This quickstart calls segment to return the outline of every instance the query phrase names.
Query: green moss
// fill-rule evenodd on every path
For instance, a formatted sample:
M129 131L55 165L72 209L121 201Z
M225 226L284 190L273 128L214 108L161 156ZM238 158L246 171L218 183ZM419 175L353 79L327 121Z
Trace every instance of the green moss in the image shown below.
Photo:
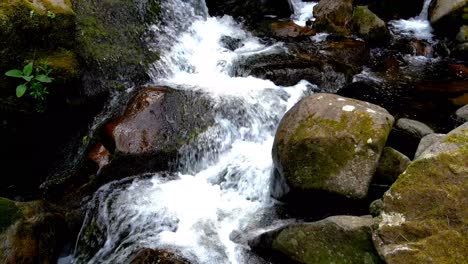
M288 228L281 231L276 239L274 239L272 246L274 250L281 252L292 259L300 263L312 264L329 263L379 263L381 262L375 251L370 235L370 229L363 228L355 230L351 230L343 231L340 227L335 224L330 223L325 225L319 225L315 226L309 225L300 225L296 227Z
M365 150L356 151L355 145L364 143L370 138L375 138L378 132L373 129L373 119L366 113L358 112L353 114L343 113L339 121L331 119L323 119L318 117L312 116L301 123L295 131L290 140L287 152L280 155L284 157L289 157L289 160L284 161L292 171L285 171L286 174L293 177L287 177L292 185L299 188L319 188L331 176L339 172L351 160L357 155L366 155L367 151ZM280 144L278 147L280 152L284 151L285 147ZM379 143L379 148L383 147L382 143ZM354 134L355 138L348 136ZM353 120L360 120L354 123Z
M67 50L60 50L56 52L42 57L39 57L36 62L39 65L43 64L47 64L52 70L51 76L57 80L58 79L63 82L74 80L78 79L80 72L79 68L78 59L75 53L71 51Z
M96 221L92 221L86 228L84 231L83 235L85 240L87 241L91 241L94 237L96 232L98 229L98 227Z
M5 198L0 198L0 232L1 232L7 228L23 215L20 208L16 205L14 201L9 200Z

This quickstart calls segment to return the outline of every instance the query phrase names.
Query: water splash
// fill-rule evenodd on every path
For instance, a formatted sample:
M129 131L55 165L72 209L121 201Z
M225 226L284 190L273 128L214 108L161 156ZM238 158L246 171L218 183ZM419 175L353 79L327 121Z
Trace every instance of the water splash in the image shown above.
M231 232L241 232L263 226L272 204L270 197L269 184L272 171L271 149L276 128L283 114L296 103L312 85L304 80L292 87L278 87L273 82L252 77L234 77L230 75L233 63L242 58L281 49L281 45L266 46L246 31L230 17L214 18L202 16L191 10L191 21L180 22L184 25L191 24L186 29L170 37L174 40L161 49L161 60L153 65L151 74L154 83L164 84L181 89L195 89L210 95L214 103L213 111L216 116L216 124L200 135L197 140L181 149L180 170L174 175L153 174L150 178L139 177L127 179L105 185L94 196L81 233L75 257L75 263L123 263L140 248L163 248L175 251L198 263L246 263L248 248L231 240ZM85 234L89 227L101 235L100 248L95 252L87 250ZM240 40L240 46L234 50L227 49L222 42L223 35ZM184 8L186 1L173 0L167 8ZM177 30L157 25L152 29L167 34Z
M306 26L306 22L310 20L314 21L313 12L314 7L319 3L317 2L305 2L301 0L290 0L290 2L293 8L294 12L292 18L295 23L300 26Z
M433 30L431 25L428 19L428 11L431 0L425 0L421 13L417 16L413 18L407 19L394 20L389 22L390 28L395 34L400 35L404 37L413 37L417 39L423 40L432 41L433 36L432 32Z

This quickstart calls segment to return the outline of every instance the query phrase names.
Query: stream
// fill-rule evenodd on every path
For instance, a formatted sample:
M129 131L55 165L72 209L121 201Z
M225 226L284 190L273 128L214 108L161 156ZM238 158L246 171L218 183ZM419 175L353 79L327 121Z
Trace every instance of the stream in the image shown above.
M262 53L285 52L281 42L268 46L248 32L230 16L209 17L204 1L167 0L162 3L162 21L171 21L171 24L156 24L149 27L154 39L148 39L153 49L161 54L160 60L150 67L151 85L164 85L178 89L197 90L209 96L215 105L215 124L200 135L192 144L181 149L177 172L171 174L150 172L107 184L99 189L92 199L70 263L123 263L142 248L164 249L179 254L193 263L262 263L260 259L251 254L243 236L252 233L258 233L278 223L274 208L275 201L270 197L270 182L273 171L271 152L275 131L283 115L299 100L314 89L315 85L302 81L291 87L281 87L268 80L251 77L233 77L233 68L237 61ZM423 16L427 16L427 5L420 17L392 22L394 34L422 34L415 37L431 41L432 36L427 21ZM304 25L311 17L314 2L305 3L299 0L294 0L290 2L296 11L292 18L298 25ZM101 247L95 252L87 250L87 232L90 228L101 236ZM228 37L239 42L234 50L227 48L223 42ZM61 263L69 263L63 259Z

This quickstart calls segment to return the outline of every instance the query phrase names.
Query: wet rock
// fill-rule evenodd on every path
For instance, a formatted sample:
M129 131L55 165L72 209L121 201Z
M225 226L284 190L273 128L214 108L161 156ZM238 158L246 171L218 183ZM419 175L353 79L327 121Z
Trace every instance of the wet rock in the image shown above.
M427 262L440 263L449 263L466 262L467 235L466 224L468 213L467 185L468 179L468 123L466 123L449 133L442 141L431 146L409 166L405 173L400 176L397 181L383 197L384 209L373 237L379 252L384 258L387 263L423 263Z
M266 16L274 16L278 18L288 18L291 16L292 12L291 8L287 0L267 0L263 1L259 0L206 0L206 4L210 15L217 16L229 15L235 18L241 18L248 24L253 24L265 19Z
M366 196L371 179L376 169L379 158L393 123L393 117L383 108L364 102L329 94L315 94L303 99L287 112L280 124L276 134L273 149L273 157L274 163L280 174L286 181L292 192L305 192L324 191L351 198L362 198Z
M24 203L14 202L0 197L0 239L2 242L0 245L0 257L3 263L9 264L20 263L55 263L65 243L68 230L61 211L49 204L42 201L36 201Z
M303 38L315 35L315 30L313 30L307 27L303 27L296 24L292 21L274 21L276 22L272 22L270 26L271 36L281 39L298 38Z
M205 130L213 123L213 118L210 99L199 92L176 90L165 87L158 87L154 88L145 88L138 92L128 104L124 113L119 117L104 126L106 140L111 146L114 158L110 165L105 168L103 172L109 174L130 175L149 170L164 170L168 169L170 162L176 159L180 148L188 143Z
M88 158L93 162L95 163L98 168L97 170L98 175L101 169L106 166L110 163L111 155L110 151L102 144L100 143L94 147L88 154Z
M182 257L176 254L169 251L164 250L154 249L145 248L140 250L131 257L130 256L129 264L157 264L155 263L162 264L190 264L190 262Z
M376 172L374 176L375 178L375 182L382 184L386 184L391 185L397 180L398 176L404 172L411 162L411 161L408 157L394 149L390 147L385 147L382 152Z
M362 66L367 59L370 51L364 42L345 38L340 38L335 40L329 40L318 43L312 43L309 41L300 41L293 43L287 43L288 54L281 50L271 54L263 54L252 56L237 62L234 71L234 75L239 76L247 76L251 75L260 78L265 78L271 80L278 85L289 86L297 84L301 80L306 80L319 86L322 91L335 92L348 83L352 81L352 76L358 73L362 70Z
M417 16L420 14L423 8L424 0L356 0L352 2L355 5L367 5L370 10L386 21L397 19L406 19Z
M430 128L430 127L423 123L416 120L414 120L406 118L401 118L397 120L395 127L400 130L404 131L414 136L415 137L421 138L426 135L430 134L435 132Z
M442 141L446 136L445 134L437 134L433 133L435 134L429 134L423 137L420 141L415 154L414 157L414 159L416 159L420 157L423 152L433 145Z
M249 244L255 251L265 255L270 255L271 258L282 263L305 263L309 264L322 263L355 263L379 263L381 262L373 246L371 236L371 227L374 220L370 217L344 216L333 216L320 221L309 223L287 225L278 229L267 232L249 242Z
M446 37L454 38L457 33L459 28L466 23L465 17L467 13L468 1L466 0L432 0L429 10L429 19L436 33Z
M468 105L466 105L462 107L457 110L456 113L457 118L459 118L461 120L466 121L464 122L468 121Z
M222 36L220 40L220 41L224 47L232 51L233 51L239 48L243 45L241 39L237 39L229 36Z
M421 139L426 135L434 133L432 129L425 124L416 120L405 118L400 118L396 123L395 127L393 128L388 140L388 145L393 147L405 155L409 157L413 157L417 149L419 143Z
M346 26L350 23L353 13L353 9L352 0L321 0L319 4L315 6L313 12L316 19L313 24L313 28L320 32L334 33L346 36L350 34L349 28Z
M352 31L356 33L359 37L361 37L368 42L375 45L382 45L389 42L391 36L389 31L386 26L385 22L382 20L365 6L358 6L354 8L353 15L351 21L351 25Z
M82 72L82 81L84 92L88 97L93 97L105 96L112 92L124 90L131 87L137 87L145 84L150 80L147 71L148 65L157 60L159 55L147 46L145 42L148 38L148 24L153 23L159 19L160 5L158 0L114 0L112 1L78 1L74 2L76 27L76 45L80 58L84 65Z

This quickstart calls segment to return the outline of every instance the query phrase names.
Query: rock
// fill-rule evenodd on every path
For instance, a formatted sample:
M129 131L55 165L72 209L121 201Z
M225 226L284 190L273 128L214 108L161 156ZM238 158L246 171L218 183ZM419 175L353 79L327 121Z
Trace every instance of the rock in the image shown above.
M178 255L171 252L165 250L153 249L146 248L140 250L131 257L130 256L129 264L151 264L155 263L162 264L189 264L190 262L182 257Z
M424 0L354 0L353 3L355 5L367 5L370 10L386 21L397 19L406 19L414 17L419 15L422 11L424 3Z
M426 135L434 133L434 131L424 123L414 120L406 118L402 118L397 121L395 126L390 134L388 141L388 145L393 147L397 150L401 152L405 155L409 157L413 157L414 156L421 138Z
M380 215L383 209L383 203L382 199L377 199L370 204L369 209L370 214L374 217L376 217Z
M296 24L292 21L276 21L270 24L271 35L277 38L281 39L298 38L302 38L309 37L315 35L315 31L307 27L303 27Z
M324 191L337 194L341 196L359 199L366 196L371 179L376 169L379 158L394 120L392 116L383 108L365 102L329 94L318 93L303 99L287 112L280 124L274 140L273 151L273 157L274 163L281 176L285 178L292 192L305 192Z
M468 6L468 0L432 0L429 10L429 19L436 33L445 36L452 38L458 33L458 29L463 25L466 24L466 19L465 17L468 11L466 9Z
M468 105L466 105L462 107L457 110L456 113L457 118L464 121L464 122L468 121Z
M306 80L319 86L322 91L331 92L335 92L348 83L352 81L352 76L362 71L362 66L368 58L369 50L364 42L345 38L343 39L329 40L318 43L312 43L309 41L299 41L292 43L286 43L288 53L281 51L271 54L261 54L253 56L237 61L234 72L234 76L247 76L251 75L259 78L263 78L271 80L278 85L289 86L297 84L301 80Z
M380 263L380 260L373 246L371 236L371 227L374 220L370 217L344 216L332 216L320 221L310 223L296 224L291 224L272 231L266 232L248 243L254 250L263 254L272 256L275 260L284 260L280 263L304 263L308 264L325 263Z
M414 159L416 159L420 157L423 152L433 145L442 141L446 136L445 134L438 134L432 133L434 134L429 134L423 137L420 141L418 147L414 156Z
M274 16L278 18L289 18L292 13L291 7L287 0L212 0L206 0L207 7L211 16L218 16L229 15L235 18L243 18L247 24L254 24L262 20L267 16Z
M313 24L313 28L320 32L334 33L346 36L350 34L349 28L346 26L350 23L353 13L353 9L352 0L321 0L314 8L313 12L316 19Z
M365 6L359 6L355 7L351 21L351 25L352 31L356 33L360 37L361 37L368 42L375 45L382 45L388 43L391 37L390 33L386 26L385 22L382 20Z
M96 164L98 168L97 171L98 175L101 169L109 164L111 159L111 154L109 151L103 144L100 143L93 148L91 150L88 154L88 159L89 159Z
M0 241L0 258L2 262L7 264L22 263L55 263L66 241L66 237L68 230L61 211L46 202L38 201L23 203L14 202L0 197Z
M423 123L416 120L414 120L406 118L401 118L397 120L396 124L396 128L406 132L416 137L421 138L426 135L430 134L435 132L430 128L430 127Z
M398 179L388 192L383 197L384 208L376 230L373 235L374 242L379 252L387 263L464 263L468 261L466 250L468 245L466 225L468 218L468 159L468 123L467 123L450 132L442 141L431 146L418 157Z
M150 80L147 71L148 65L156 61L160 56L146 45L148 38L148 24L153 23L159 19L160 5L158 0L114 0L112 1L76 1L74 6L76 18L77 51L84 65L82 72L82 81L84 92L87 96L93 98L106 95L115 91L121 91L127 88L140 86L145 84Z
M468 25L464 25L462 26L461 26L459 31L456 37L456 40L461 43L463 43L468 42Z
M374 176L377 183L391 185L397 180L398 176L404 172L411 162L411 161L408 157L394 149L390 147L385 147L382 152L377 168L376 172Z
M222 36L220 40L220 41L225 48L229 50L233 51L243 46L242 41L243 40L227 36Z

